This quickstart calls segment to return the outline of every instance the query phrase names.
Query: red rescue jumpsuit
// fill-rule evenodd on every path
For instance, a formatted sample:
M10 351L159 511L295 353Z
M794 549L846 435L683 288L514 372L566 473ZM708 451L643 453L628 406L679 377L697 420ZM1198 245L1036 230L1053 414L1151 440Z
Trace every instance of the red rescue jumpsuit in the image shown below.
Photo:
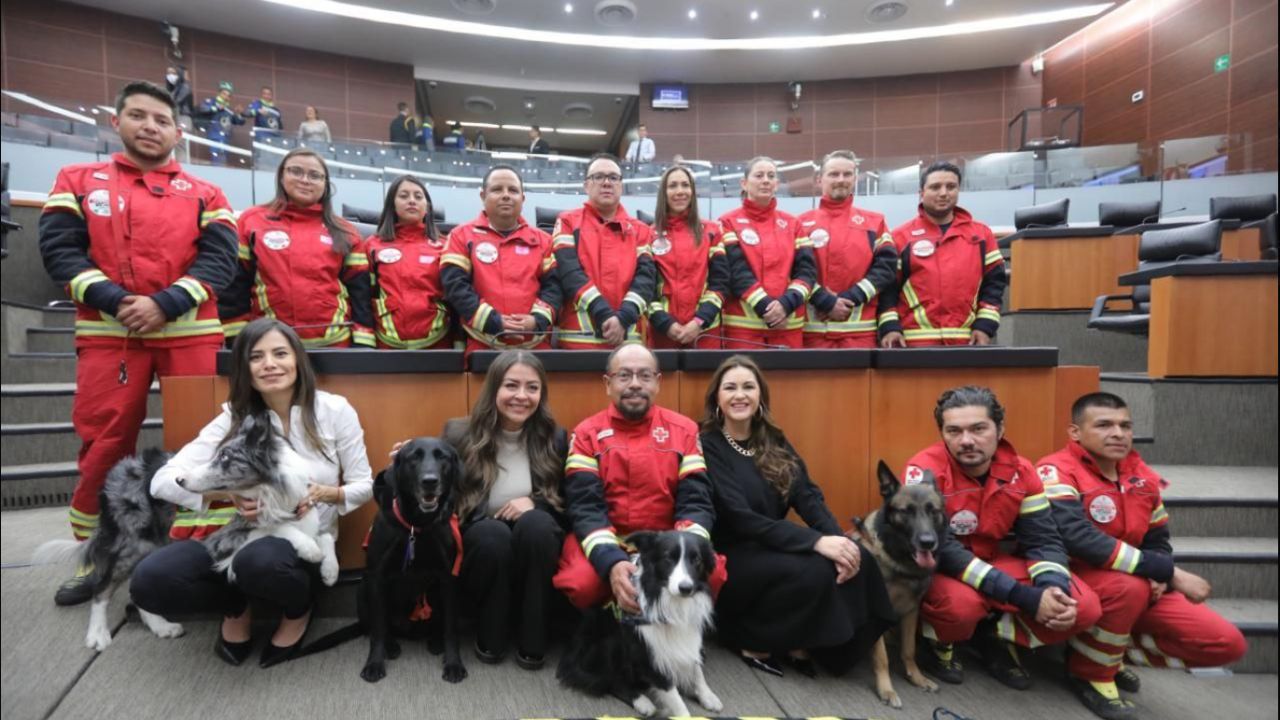
M1066 640L1096 623L1101 611L1097 595L1084 583L1069 574L1067 555L1063 549L1044 489L1032 465L1002 439L984 482L966 476L941 441L916 454L910 461L902 478L906 485L933 479L945 499L950 528L938 553L938 572L921 604L922 635L946 644L970 639L978 623L994 611L1002 613L995 624L998 637L1031 648ZM1034 621L1041 594L1048 587L1057 587L1078 602L1076 625L1065 631L1054 631ZM1026 557L1003 554L997 545L1013 530Z
M880 335L899 330L909 346L965 345L969 343L972 330L979 330L994 338L1000 323L1000 307L1006 283L1004 262L992 231L958 206L946 234L921 210L917 217L895 229L893 235L898 251L898 281L895 287L882 293L879 308Z
M1072 561L1072 571L1096 591L1101 601L1102 616L1094 627L1071 639L1067 668L1074 677L1096 682L1112 682L1127 651L1132 663L1162 667L1210 667L1230 664L1245 655L1246 641L1239 629L1204 604L1193 604L1180 592L1168 591L1152 604L1150 580L1167 583L1174 571L1167 512L1161 498L1162 479L1133 451L1117 465L1118 483L1104 477L1091 455L1079 444L1071 441L1065 448L1038 461L1038 470Z
M346 231L350 249L341 255L334 251L334 240L323 222L321 205L301 209L288 204L278 212L267 206L256 206L243 212L239 221L239 257L242 269L230 297L221 307L228 337L236 336L247 320L265 316L275 318L293 327L307 347L345 347L353 344L375 347L368 260L364 244L356 229L345 220L339 220Z
M441 260L445 249L444 241L433 242L426 234L425 224L420 222L397 224L395 231L395 240L387 241L375 234L366 240L366 251L369 265L376 339L379 348L426 350L451 349L450 316L442 284Z
M639 421L627 420L613 405L583 421L574 430L567 459L564 485L566 509L575 532L565 540L553 586L564 592L575 606L585 609L610 600L609 569L629 556L620 544L628 533L644 530L683 530L707 537L715 516L706 465L698 443L698 427L691 419L656 405ZM718 592L727 577L723 557L717 554L717 565L710 579L713 594Z
M897 248L881 214L854 207L852 197L836 202L824 196L818 207L799 216L800 232L812 243L819 280L809 300L813 306L804 328L804 346L811 348L875 348L877 344L877 304L870 301L896 281ZM823 319L841 297L854 303L853 311L845 321Z
M39 245L46 269L55 283L65 286L76 305L75 340L77 360L73 425L82 442L78 458L79 477L69 512L74 537L86 540L98 525L99 493L109 470L123 457L134 454L153 376L215 375L215 356L223 341L215 297L231 283L235 273L235 218L220 189L186 172L175 161L145 173L119 152L109 161L66 166L58 174L39 221ZM122 299L135 295L148 296L158 304L168 320L161 330L140 337L132 335L116 318Z
M777 200L773 200L764 208L746 199L740 207L720 217L730 273L730 298L723 310L726 349L762 350L762 344L799 348L803 346L802 331L806 316L805 307L818 277L810 240L802 235L795 217L776 209ZM767 306L778 299L786 313L786 319L780 327L770 329L762 318Z
M457 227L451 233L442 263L441 274L449 302L455 310L468 337L466 347L468 353L481 349L527 348L548 350L556 312L562 302L562 294L549 235L521 219L516 229L505 236L491 226L483 210L475 220ZM502 316L508 314L533 314L539 335L502 335Z
M650 347L660 349L687 347L694 349L719 349L721 345L718 329L722 304L728 291L728 269L719 224L713 221L701 221L701 235L696 245L694 235L684 216L669 218L664 229L657 230L652 244L654 260L658 270L658 283L654 299L649 306L649 322L652 327ZM683 324L696 320L703 332L691 346L680 346L666 334L673 323Z
M641 321L653 296L656 273L651 253L652 229L628 215L620 204L612 221L605 221L589 203L581 208L560 213L552 234L555 258L564 293L564 303L560 319L558 344L563 349L606 349L610 346L603 338L602 325L615 316L626 331L626 341L644 341L644 330Z

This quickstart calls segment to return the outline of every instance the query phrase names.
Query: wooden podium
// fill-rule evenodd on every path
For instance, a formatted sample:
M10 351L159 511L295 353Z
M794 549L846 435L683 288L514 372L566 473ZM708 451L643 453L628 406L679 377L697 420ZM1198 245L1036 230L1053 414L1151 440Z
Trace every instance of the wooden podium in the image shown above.
M1007 238L1011 253L1011 280L1008 305L1011 311L1034 310L1088 310L1098 296L1121 293L1116 277L1137 269L1139 234L1115 235L1112 227L1080 228L1063 227L1024 230Z

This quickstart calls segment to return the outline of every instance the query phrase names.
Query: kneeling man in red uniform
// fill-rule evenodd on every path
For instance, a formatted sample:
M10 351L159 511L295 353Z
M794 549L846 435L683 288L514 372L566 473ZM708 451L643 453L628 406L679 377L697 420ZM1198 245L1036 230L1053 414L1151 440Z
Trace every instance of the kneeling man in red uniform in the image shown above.
M1122 665L1126 652L1134 663L1160 667L1210 667L1231 664L1245 655L1246 641L1239 629L1204 604L1210 592L1209 582L1174 565L1167 513L1160 494L1165 482L1133 449L1133 420L1123 399L1109 393L1089 393L1074 403L1067 447L1040 460L1037 471L1043 483L1075 573L1098 593L1103 614L1094 627L1070 640L1067 668L1079 697L1099 717L1118 720L1137 716L1133 703L1119 696L1118 688L1137 693L1140 678Z
M949 527L937 553L938 572L921 604L922 631L932 647L920 658L926 670L945 682L958 683L963 679L962 667L954 656L953 643L973 639L987 670L1003 684L1019 690L1030 687L1030 677L1022 667L1016 646L1031 648L1067 640L1093 625L1101 613L1097 594L1068 571L1068 559L1042 485L1033 466L1004 439L1004 409L989 388L966 385L943 392L933 412L942 440L917 453L909 462L902 480L907 484L932 481L944 498ZM998 546L1012 531L1020 554L1010 554Z
M636 570L622 544L627 534L644 530L683 530L708 538L714 517L711 489L698 438L698 424L681 414L653 404L659 389L660 373L655 355L641 344L626 344L610 354L604 379L611 406L578 424L571 439L563 489L567 513L575 533L566 538L554 584L579 608L585 609L614 599L624 612L640 613L631 576ZM723 556L717 556L717 565L710 579L713 594L718 592L726 578Z

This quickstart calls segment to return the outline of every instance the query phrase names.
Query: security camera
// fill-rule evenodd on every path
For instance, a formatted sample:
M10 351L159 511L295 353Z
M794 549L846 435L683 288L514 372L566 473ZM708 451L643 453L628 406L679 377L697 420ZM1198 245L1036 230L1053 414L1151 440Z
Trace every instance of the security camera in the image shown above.
M182 58L182 52L180 48L180 32L179 28L165 21L162 27L162 32L169 41L171 53L173 57L178 59Z
M798 110L802 92L802 84L798 81L792 81L788 83L788 94L792 96L791 105L792 110Z
M428 87L433 89L437 87L438 84L437 81L431 80L429 80L427 84L428 84Z

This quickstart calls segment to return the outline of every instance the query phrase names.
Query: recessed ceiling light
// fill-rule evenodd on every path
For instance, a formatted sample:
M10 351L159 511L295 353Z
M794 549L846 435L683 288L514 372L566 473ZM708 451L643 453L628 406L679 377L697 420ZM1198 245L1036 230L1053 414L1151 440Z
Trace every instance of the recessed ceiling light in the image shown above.
M750 13L750 19L753 21L758 20L759 16L759 12L756 10L752 10Z
M954 4L954 0L945 0L945 5L946 7L950 7Z
M696 9L690 9L687 14L688 18L692 20L697 18L698 14Z
M564 12L567 13L572 13L573 11L573 5L570 3L566 3L564 6Z
M391 10L339 0L262 0L269 3L361 21L382 23L402 28L476 36L492 40L510 40L614 50L623 42L629 50L678 51L734 50L758 52L767 38L757 37L714 38L635 35L610 35L542 30L466 21L424 14ZM978 33L1004 31L1095 17L1117 5L1114 1L1072 6L1054 10L1015 14L974 20L890 30L839 33L789 37L787 47L803 46L812 49L842 47L958 36ZM605 5L629 0L601 0Z
M811 15L813 19L821 19L822 13L820 9L815 8L812 12Z

